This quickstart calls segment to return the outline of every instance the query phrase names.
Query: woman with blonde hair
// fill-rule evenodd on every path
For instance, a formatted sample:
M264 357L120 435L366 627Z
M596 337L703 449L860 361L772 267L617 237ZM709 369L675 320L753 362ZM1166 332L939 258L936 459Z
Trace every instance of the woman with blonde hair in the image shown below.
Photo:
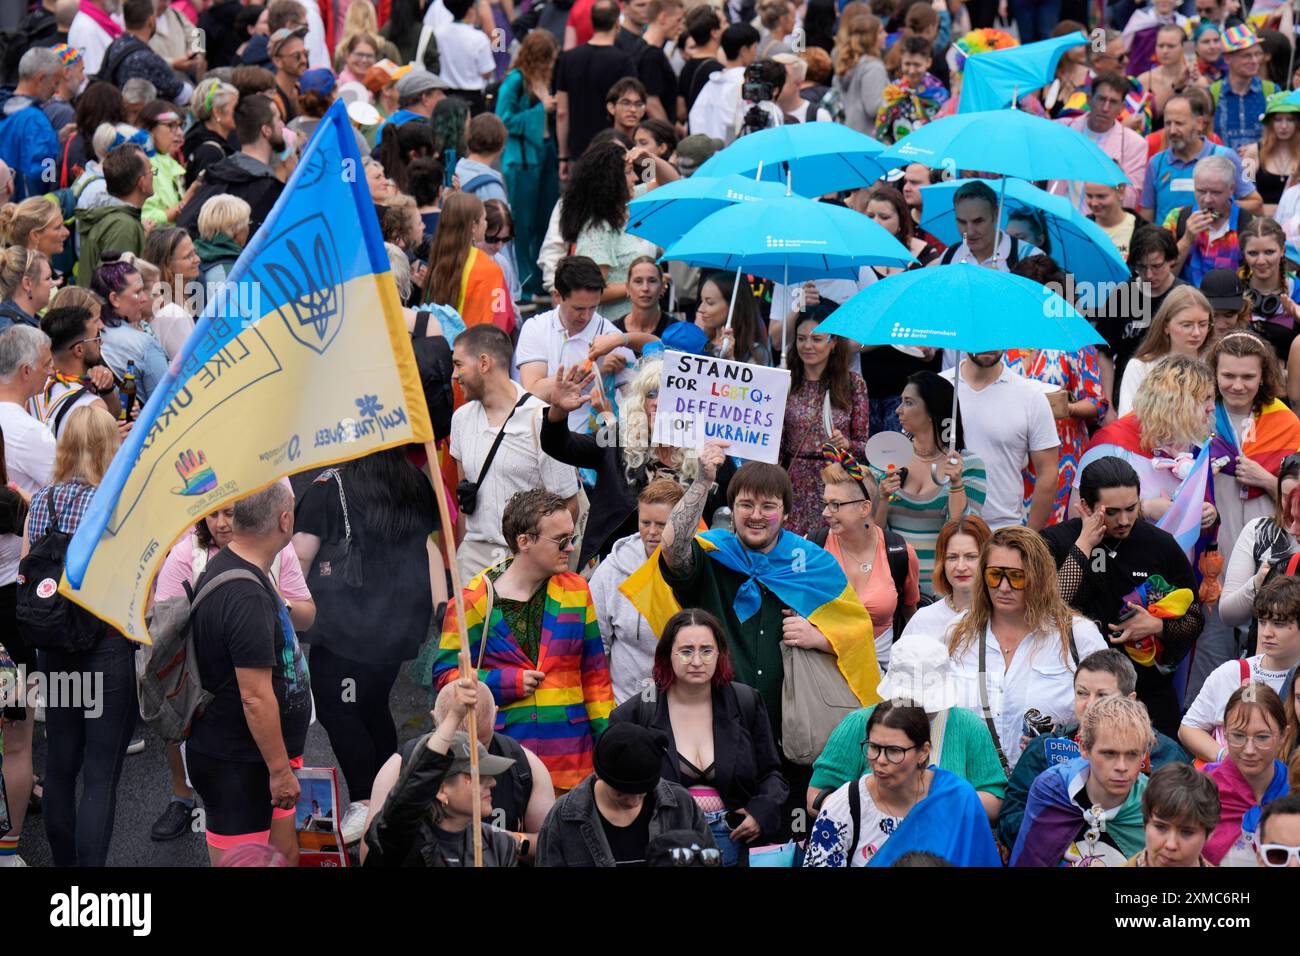
M411 58L403 58L396 45L381 38L375 5L368 0L352 0L348 5L341 32L335 41L334 67L339 83L350 82L362 82L370 68L378 61L385 60L402 63ZM353 61L356 49L352 42L356 36L364 36L372 47L373 56L369 62Z
M885 38L880 20L871 13L859 13L842 18L836 37L834 61L835 69L834 88L839 91L843 101L846 125L869 136L875 136L875 120L889 78L881 57Z
M1174 495L1189 472L1196 453L1212 433L1215 413L1215 377L1202 361L1183 355L1170 355L1153 365L1133 410L1097 432L1077 468L1071 510L1078 497L1078 485L1083 470L1097 458L1114 455L1128 462L1138 472L1144 517L1155 523L1166 513ZM1202 510L1202 527L1208 527L1218 518L1214 506L1206 502Z
M459 312L467 327L488 322L495 324L509 334L514 328L512 305L503 271L491 256L475 247L486 237L487 221L484 204L475 196L457 192L449 196L444 202L439 222L429 249L424 295L425 303L450 306Z
M47 308L54 285L53 273L48 258L43 254L23 246L13 246L0 253L0 331L15 324L24 324L39 328L39 315Z
M1175 354L1202 360L1207 358L1213 343L1213 308L1206 297L1192 285L1174 287L1155 315L1145 336L1125 369L1119 392L1117 413L1122 416L1134 410L1135 400L1152 368L1165 356Z
M101 707L90 711L56 695L46 702L46 724L49 736L42 811L52 857L56 866L105 866L113 830L118 779L137 716L134 645L115 629L103 624L101 634L90 647L81 651L46 650L47 671L75 678L76 686L96 686ZM63 534L74 534L120 443L118 424L105 409L89 406L71 412L57 445L51 484L34 493L23 539L23 556L51 530L52 516ZM81 776L81 799L77 795L77 776Z
M0 241L9 246L23 246L41 253L51 259L62 252L69 233L60 206L53 195L30 197L19 203L7 203L0 210Z
M1073 719L1073 675L1082 657L1108 647L1094 623L1076 614L1060 596L1055 563L1043 538L1028 528L1013 525L994 532L982 551L970 609L949 628L947 643L963 705L984 716L1009 773L1022 751L1022 721L1031 708L1059 725Z
M582 434L569 430L568 414L589 402L593 396L580 390L581 383L591 374L578 365L558 371L550 407L541 424L541 450L559 462L596 471L596 482L591 495L591 507L579 557L580 568L594 555L606 556L617 540L637 531L637 496L654 479L670 477L687 487L699 473L699 457L696 449L655 444L653 438L662 361L645 361L622 394L619 416L596 434ZM726 504L726 488L736 468L730 456L719 467L702 516L710 523L717 508Z
M199 238L193 246L199 257L202 280L210 297L218 286L226 280L249 238L251 226L251 205L240 197L228 194L218 194L207 199L201 207L197 223Z
M204 170L231 155L234 151L230 139L235 127L234 112L239 99L239 90L234 86L213 76L199 83L193 94L190 105L195 121L186 133L182 145L182 153L185 163L185 184L188 189Z
M516 229L516 249L519 261L529 265L530 274L524 284L527 292L538 295L543 292L540 273L531 267L537 261L552 210L559 198L558 153L552 128L556 99L550 90L551 78L559 52L559 46L553 35L545 30L533 30L525 37L516 54L513 67L502 82L497 96L495 113L506 125L508 136L501 163Z

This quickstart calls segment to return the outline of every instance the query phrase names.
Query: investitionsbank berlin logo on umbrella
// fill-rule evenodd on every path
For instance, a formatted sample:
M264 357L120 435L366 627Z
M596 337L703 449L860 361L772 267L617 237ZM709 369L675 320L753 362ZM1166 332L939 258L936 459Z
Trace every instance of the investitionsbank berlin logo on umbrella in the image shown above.
M790 239L775 237L771 235L766 235L765 240L767 249L795 249L824 246L828 244L825 239Z
M891 330L890 337L895 340L899 339L920 338L930 336L952 336L956 333L950 330L934 329L921 329L905 326L899 322L895 322Z

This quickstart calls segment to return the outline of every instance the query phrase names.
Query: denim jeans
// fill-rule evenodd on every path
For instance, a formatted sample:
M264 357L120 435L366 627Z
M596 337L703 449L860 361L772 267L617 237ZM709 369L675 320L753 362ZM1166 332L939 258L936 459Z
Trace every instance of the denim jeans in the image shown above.
M104 866L112 836L118 782L138 711L133 645L118 633L112 631L87 651L74 653L50 651L41 655L48 683L46 714L48 745L43 818L55 866ZM66 691L78 681L83 692L78 700ZM82 794L79 801L76 795L78 773L82 778Z
M724 818L729 811L724 809L717 811L704 813L705 819L714 838L715 843L722 855L723 865L729 867L748 867L748 845L741 843L737 843L730 838L730 828Z
M1021 44L1048 39L1060 18L1061 0L1011 0L1010 11L1015 20L1019 30Z

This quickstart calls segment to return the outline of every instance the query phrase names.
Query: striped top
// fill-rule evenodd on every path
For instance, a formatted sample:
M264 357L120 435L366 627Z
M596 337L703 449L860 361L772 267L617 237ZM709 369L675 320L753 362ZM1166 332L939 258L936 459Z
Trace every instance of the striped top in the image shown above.
M953 517L949 513L947 492L941 485L925 498L900 491L890 503L886 526L902 536L915 552L918 560L921 594L934 597L932 578L935 564L935 546L938 535L944 524ZM968 451L962 451L963 471L963 482L967 498L966 514L979 514L985 502L987 481L985 465L980 457ZM872 468L878 480L883 479L885 472Z

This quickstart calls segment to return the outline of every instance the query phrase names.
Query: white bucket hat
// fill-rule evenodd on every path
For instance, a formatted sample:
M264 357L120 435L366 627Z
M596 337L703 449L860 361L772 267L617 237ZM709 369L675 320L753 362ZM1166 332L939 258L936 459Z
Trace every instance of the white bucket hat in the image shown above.
M946 648L935 638L920 633L902 637L892 648L888 670L878 687L878 693L882 699L905 702L920 706L927 712L932 714L949 709L958 703L959 695L955 680L950 672L950 658Z

